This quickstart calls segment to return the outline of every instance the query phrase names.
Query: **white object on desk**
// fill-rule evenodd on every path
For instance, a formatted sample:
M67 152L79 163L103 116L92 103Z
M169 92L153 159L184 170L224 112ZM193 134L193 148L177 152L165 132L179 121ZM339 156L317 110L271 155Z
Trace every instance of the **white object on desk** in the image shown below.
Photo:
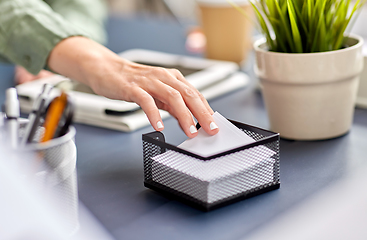
M7 135L10 139L11 147L14 149L18 147L18 130L19 126L18 119L20 115L18 98L17 91L15 88L10 88L6 90L6 92L5 111L7 119L6 121Z
M365 41L363 49L364 61L364 67L362 72L360 75L360 80L357 97L356 104L359 107L363 108L367 108L367 43L367 39L364 39Z
M271 183L274 177L274 164L275 160L271 158L272 154L271 150L263 146L259 146L243 151L237 152L221 158L205 161L172 151L168 151L162 154L152 158L152 180L165 186L186 194L206 203L212 203L261 186ZM263 158L254 158L260 151L264 153Z
M239 69L238 65L232 62L221 61L190 57L146 50L138 49L122 52L120 56L132 61L139 62L143 62L147 64L169 67L179 66L185 69L195 70L195 72L184 77L195 87L209 100L245 86L249 83L249 78L245 73L237 72ZM73 91L68 91L69 95L74 98L75 106L74 122L82 123L107 128L129 132L149 125L149 121L144 113L137 104L123 101L113 100L100 96L83 92ZM64 81L72 82L70 79L57 75L54 76L16 86L20 97L21 111L27 113L31 111L32 104L40 92L44 83L56 85ZM169 117L168 113L164 111L160 111L162 119ZM58 90L56 88L50 95L56 95Z
M203 157L206 157L224 152L242 146L255 142L255 140L246 134L238 128L217 112L212 115L215 122L218 126L220 130L216 135L212 136L206 133L202 127L198 131L198 135L194 138L188 139L178 146L180 148L191 152L199 155Z

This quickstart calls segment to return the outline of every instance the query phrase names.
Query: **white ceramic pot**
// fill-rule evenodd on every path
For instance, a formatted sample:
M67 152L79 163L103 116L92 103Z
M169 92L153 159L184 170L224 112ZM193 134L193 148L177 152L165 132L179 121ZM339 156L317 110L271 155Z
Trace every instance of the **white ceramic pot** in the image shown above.
M360 76L360 82L357 95L357 99L356 103L357 107L363 108L367 108L367 48L366 46L366 50L364 53L364 68Z
M317 140L333 138L348 133L352 122L359 79L359 75L363 68L363 58L362 51L363 39L358 36L350 36L347 41L348 47L340 50L316 53L294 54L271 52L266 49L264 38L255 42L254 46L256 54L255 72L259 78L262 88L263 96L269 117L271 130L280 133L281 137L296 140Z

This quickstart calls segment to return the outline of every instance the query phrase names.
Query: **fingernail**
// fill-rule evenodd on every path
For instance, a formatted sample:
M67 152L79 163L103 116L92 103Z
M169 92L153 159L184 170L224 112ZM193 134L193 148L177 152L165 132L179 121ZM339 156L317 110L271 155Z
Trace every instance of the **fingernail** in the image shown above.
M161 121L158 121L157 124L158 129L164 128L163 127L163 125Z
M190 133L193 134L197 132L197 130L195 126L193 125L191 125L190 128Z
M218 126L213 122L211 122L210 125L210 129L213 130L218 128Z

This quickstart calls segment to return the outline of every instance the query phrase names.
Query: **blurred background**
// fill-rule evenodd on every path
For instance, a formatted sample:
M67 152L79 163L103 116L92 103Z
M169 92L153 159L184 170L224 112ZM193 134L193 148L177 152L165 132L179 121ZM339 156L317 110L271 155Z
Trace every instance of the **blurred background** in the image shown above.
M117 18L151 18L158 21L160 20L178 24L184 29L183 33L187 35L185 54L194 55L205 56L205 49L206 41L204 35L199 36L202 32L202 24L201 13L198 1L194 0L104 0L107 1L110 19ZM367 28L364 26L367 21L367 6L366 4L356 20L347 31L358 34L366 39L367 37ZM261 36L252 25L251 25L252 40L262 37ZM189 36L193 33L200 33L195 36ZM108 46L114 50L113 44ZM247 50L252 49L250 45ZM228 3L226 7L230 7ZM178 52L181 54L184 52Z
M135 14L143 15L163 17L176 17L185 22L195 22L197 17L196 10L196 4L195 0L107 0L109 6L109 10L111 14L115 15L126 16L137 15Z
M238 0L234 1L248 14L248 18L244 16L225 1L215 1L197 0L107 0L109 16L107 24L107 32L109 32L107 47L116 52L120 52L134 48L141 48L177 54L198 56L211 59L232 61L237 63L242 66L248 61L247 54L252 47L253 33L254 28L253 23L249 19L254 17L250 4L244 0ZM108 30L112 28L116 29L116 22L120 23L121 34ZM172 40L168 46L167 44L160 46L162 38L168 38ZM123 32L133 33L134 35L125 36ZM166 31L172 28L172 35ZM171 36L180 35L180 39ZM164 21L165 30L161 29ZM114 39L119 39L119 42L114 42ZM148 36L150 42L145 41ZM154 49L150 48L154 45Z

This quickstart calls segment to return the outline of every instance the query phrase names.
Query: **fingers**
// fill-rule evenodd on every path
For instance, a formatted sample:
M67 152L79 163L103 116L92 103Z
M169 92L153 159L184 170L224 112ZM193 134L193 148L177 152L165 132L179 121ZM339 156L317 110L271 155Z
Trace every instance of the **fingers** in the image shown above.
M182 97L180 92L165 84L159 81L155 81L154 84L150 84L148 91L153 97L160 100L163 103L161 104L156 100L157 105L162 109L166 110L178 120L181 127L187 136L191 138L197 136L197 130L195 126L195 123L190 112L185 103Z
M180 81L189 86L190 88L195 90L199 96L201 100L204 104L207 109L211 115L215 113L214 112L207 101L201 93L185 79L181 72L176 69L167 69L170 73Z
M163 122L160 115L159 111L152 96L150 95L142 89L138 87L135 87L130 90L131 91L132 101L133 101L139 105L143 110L147 116L150 122L150 123L156 131L162 131L164 128Z
M20 66L16 66L15 71L15 82L18 84L20 84L32 81L32 79L33 81L35 76L30 73L24 68Z
M182 98L173 97L170 101L172 106L176 106L174 108L170 107L170 106L159 101L153 99L153 97L141 88L136 87L130 90L132 96L132 100L138 104L143 110L146 114L151 124L156 131L162 131L164 128L162 120L159 113L158 107L169 112L173 116L178 120L181 128L185 133L188 137L192 138L197 135L197 130L195 126L195 123L190 113L186 107L181 108L184 104ZM173 89L169 89L172 96L176 96L177 91ZM162 84L161 82L157 84Z
M156 99L156 104L158 107L158 108L166 111L170 113L170 115L174 117L177 120L179 120L175 113L169 105L163 103L157 100ZM195 133L197 132L196 125L195 121L193 119L194 124L190 126L190 133ZM178 122L180 127L185 133L184 129L186 129L181 125L179 121ZM196 136L198 134L194 134L190 136L191 138Z
M114 86L119 85L118 90L112 89L105 95L112 96L114 92L117 99L121 98L123 100L135 102L141 106L155 130L159 131L163 129L163 124L158 109L159 108L167 110L170 114L177 118L180 125L187 136L191 138L197 136L197 130L195 126L195 122L191 114L193 114L200 124L203 129L210 135L216 134L219 130L212 117L213 111L203 96L190 84L186 80L179 71L172 69L169 70L164 68L152 67L126 61L122 69L123 77L122 81L118 78L117 84L111 84Z
M36 79L44 78L49 77L55 75L55 74L49 71L45 70L41 70L39 74L37 76L36 74Z
M176 90L180 94L172 97L180 97L184 102L184 106L189 109L196 118L202 127L208 134L213 135L218 133L219 129L214 120L212 116L213 112L209 105L201 93L190 84L186 80L179 71L170 69L165 71L171 76L162 77L161 80L162 82ZM177 105L172 104L177 104L172 101L167 103L170 105L175 107L175 111ZM164 96L160 96L163 100L170 93L164 93L163 91ZM185 125L181 122L184 121L179 118L179 123L184 127ZM186 112L183 117L188 118ZM181 114L175 114L178 115L182 115L182 111ZM183 111L182 107L179 108Z
M34 75L30 73L24 68L20 66L16 66L15 71L15 80L17 84L20 84L36 80L42 78L48 77L54 75L54 74L50 72L45 70L41 70L38 75Z

